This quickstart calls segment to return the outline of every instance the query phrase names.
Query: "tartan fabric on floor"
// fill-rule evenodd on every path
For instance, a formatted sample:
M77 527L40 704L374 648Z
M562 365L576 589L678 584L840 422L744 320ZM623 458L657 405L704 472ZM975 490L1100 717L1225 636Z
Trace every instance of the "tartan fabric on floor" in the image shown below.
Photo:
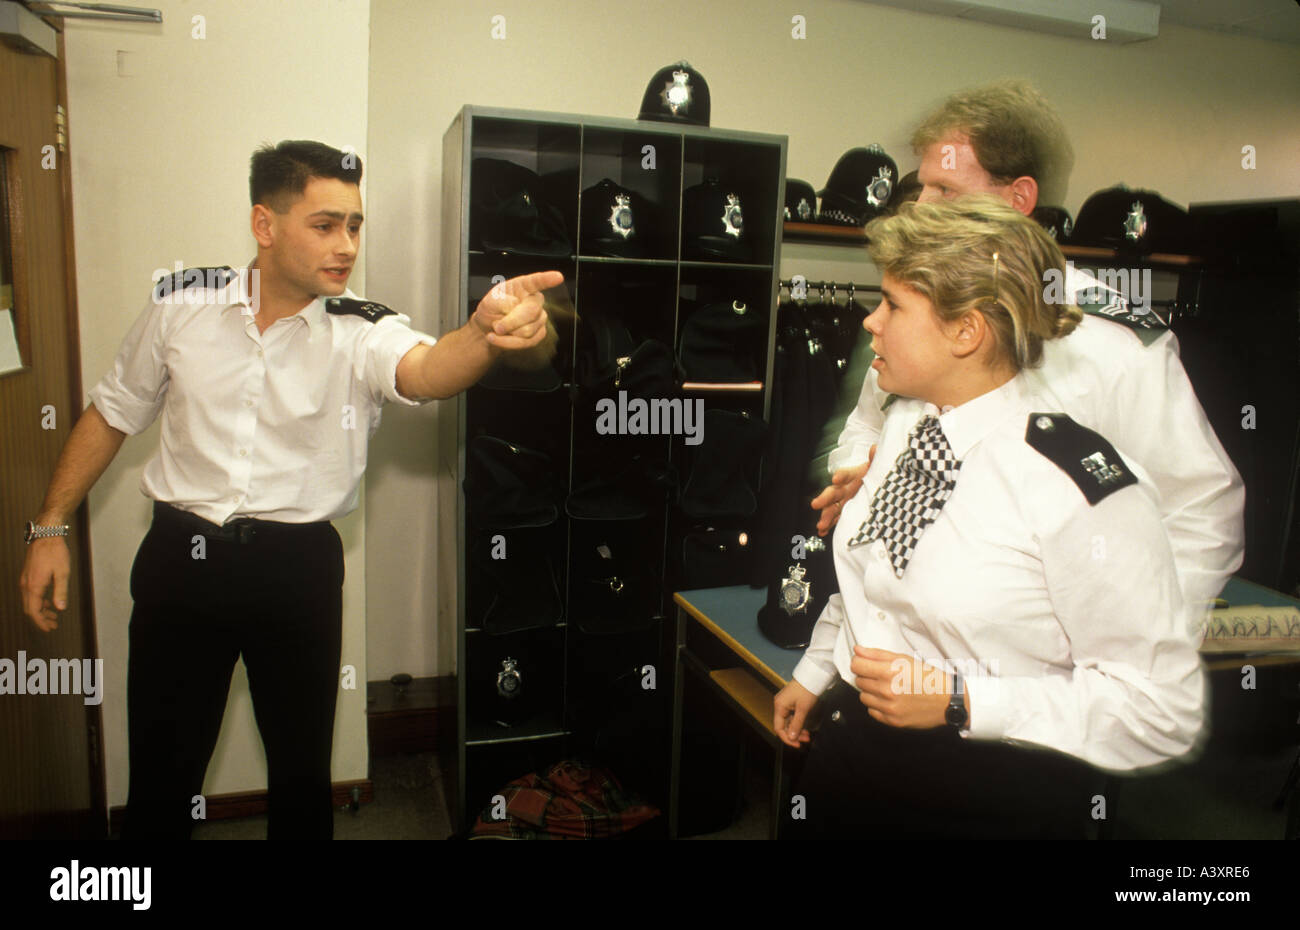
M591 839L612 837L630 830L660 815L659 810L625 791L612 773L604 769L564 760L542 774L531 773L510 782L500 793L506 799L506 817L500 820L493 819L493 806L489 805L478 817L470 833L470 839Z

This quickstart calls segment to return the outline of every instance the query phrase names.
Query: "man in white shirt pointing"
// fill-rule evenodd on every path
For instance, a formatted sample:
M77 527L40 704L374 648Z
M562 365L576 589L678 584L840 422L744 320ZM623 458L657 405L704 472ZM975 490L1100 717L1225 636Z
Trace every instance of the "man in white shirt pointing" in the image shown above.
M556 270L521 276L494 286L464 326L437 339L409 328L410 318L352 294L346 286L359 250L362 215L360 158L318 142L296 141L261 148L251 157L250 188L256 259L245 268L189 269L159 283L65 445L40 511L28 526L28 552L21 580L25 611L42 631L53 630L66 601L69 566L65 524L126 439L162 416L159 453L145 467L140 488L154 503L154 521L133 563L128 688L130 785L124 838L188 838L192 797L199 794L221 722L234 663L242 654L269 766L269 837L332 837L330 760L341 645L342 545L330 522L355 509L369 441L386 401L412 405L452 396L474 384L502 354L531 349L548 336L542 291L563 282Z

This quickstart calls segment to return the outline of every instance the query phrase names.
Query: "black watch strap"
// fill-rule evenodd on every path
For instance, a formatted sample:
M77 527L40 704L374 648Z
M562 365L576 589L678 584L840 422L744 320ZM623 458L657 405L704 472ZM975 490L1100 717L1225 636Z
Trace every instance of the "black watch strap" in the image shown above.
M965 693L964 681L960 673L953 672L953 690L947 707L945 711L945 719L948 724L958 729L964 728L968 721L968 714L966 710L964 697Z

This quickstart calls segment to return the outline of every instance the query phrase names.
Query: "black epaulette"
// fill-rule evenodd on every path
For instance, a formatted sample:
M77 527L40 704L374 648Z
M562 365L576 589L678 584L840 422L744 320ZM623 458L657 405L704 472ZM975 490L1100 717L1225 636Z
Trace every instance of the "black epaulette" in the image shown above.
M174 293L186 290L193 287L202 287L214 289L225 288L239 274L229 266L214 266L190 268L179 271L158 281L153 290L153 298L155 302L162 302Z
M1115 491L1137 482L1136 476L1130 471L1111 444L1097 433L1075 422L1067 415L1060 413L1030 413L1027 425L1025 441L1064 471L1082 491L1091 506Z
M396 312L385 306L375 302L349 298L330 298L325 301L325 308L328 313L339 315L357 315L373 323L388 315L396 315Z
M1129 303L1121 296L1114 294L1107 300L1078 304L1079 308L1086 314L1111 320L1133 329L1147 346L1168 329L1167 323L1149 309L1142 313L1135 312Z

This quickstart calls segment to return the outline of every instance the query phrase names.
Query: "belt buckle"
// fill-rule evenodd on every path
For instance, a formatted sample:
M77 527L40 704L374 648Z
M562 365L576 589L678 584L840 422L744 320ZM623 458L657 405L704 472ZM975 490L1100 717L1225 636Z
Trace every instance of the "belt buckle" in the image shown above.
M234 532L234 541L238 544L246 544L252 541L256 535L257 529L256 524L250 520L239 520L230 525Z

